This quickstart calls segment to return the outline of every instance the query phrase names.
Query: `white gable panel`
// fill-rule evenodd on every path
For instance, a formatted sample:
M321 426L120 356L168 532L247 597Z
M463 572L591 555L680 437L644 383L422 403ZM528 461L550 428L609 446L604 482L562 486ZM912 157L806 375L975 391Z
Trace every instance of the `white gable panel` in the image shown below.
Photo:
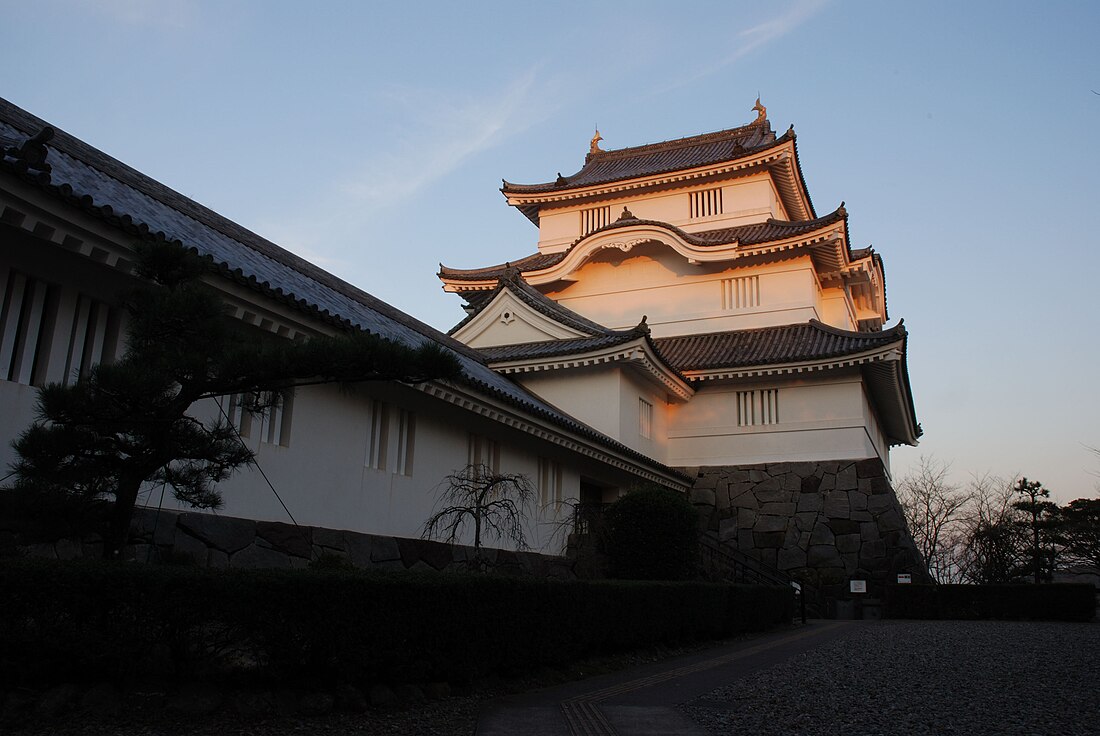
M561 324L537 311L507 290L502 290L477 316L453 334L456 339L472 347L479 348L582 337L586 334Z

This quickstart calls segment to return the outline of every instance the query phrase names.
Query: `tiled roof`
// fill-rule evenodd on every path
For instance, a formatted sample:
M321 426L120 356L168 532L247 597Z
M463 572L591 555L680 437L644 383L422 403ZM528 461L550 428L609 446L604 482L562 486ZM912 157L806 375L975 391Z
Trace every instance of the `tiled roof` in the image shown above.
M638 339L643 333L632 329L583 338L552 340L538 342L488 347L478 349L489 363L546 358L585 353L605 348L617 346Z
M225 274L262 293L322 319L328 319L415 347L431 340L455 352L463 368L463 383L650 467L674 476L680 474L575 420L488 367L477 352L361 290L58 129L47 143L47 167L30 167L11 153L12 146L45 129L48 124L0 97L0 170L16 175L58 199L127 232L135 238L153 238L179 242L210 258Z
M478 269L455 269L440 265L439 277L453 281L474 281L499 278L511 267L522 273L537 271L557 265L582 241L595 235L618 229L648 225L660 227L675 233L686 242L701 247L721 245L737 242L744 245L760 245L803 235L830 224L844 221L847 213L843 205L835 211L822 217L811 220L794 222L769 219L765 222L691 233L664 222L624 217L578 238L565 251L550 254L536 253L519 260Z
M610 334L611 330L575 312L547 297L522 280L514 266L503 269L497 287L477 298L474 308L464 319L447 332L452 335L475 318L503 290L507 290L533 309L559 323L589 335L601 335Z
M787 135L777 139L768 121L764 120L737 128L635 147L592 153L587 156L584 166L575 174L542 184L521 185L505 181L502 190L505 194L553 192L687 169L740 158L785 140Z
M876 332L852 332L831 327L815 320L805 323L725 332L658 338L654 341L662 356L678 370L683 371L746 367L838 358L885 346L904 338L906 333L902 323L888 330Z

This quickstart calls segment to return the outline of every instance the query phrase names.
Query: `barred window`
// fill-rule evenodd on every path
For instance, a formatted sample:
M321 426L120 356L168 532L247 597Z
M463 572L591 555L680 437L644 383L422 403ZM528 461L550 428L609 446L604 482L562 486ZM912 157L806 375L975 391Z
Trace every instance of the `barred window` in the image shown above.
M653 405L648 401L643 398L639 398L639 434L644 438L652 438Z
M13 269L8 273L0 305L0 379L18 383L40 385L45 382L45 375L52 335L57 314L58 288Z
M762 389L764 390L737 391L737 425L743 427L750 426L773 425L779 423L778 389Z
M383 471L386 467L388 438L388 405L384 402L375 398L371 404L371 417L367 442L366 467Z
M499 445L496 441L477 434L469 433L468 438L468 464L475 466L485 466L493 473L500 473L500 450Z
M708 190L689 192L690 202L690 218L695 219L721 214L723 213L722 188L713 188Z
M586 209L581 211L581 227L582 235L586 235L600 228L609 224L611 220L611 206L605 206Z
M563 502L563 486L562 469L560 464L545 458L539 458L538 469L540 504L544 509L560 510Z
M399 414L398 427L398 439L397 454L394 473L410 477L413 473L413 466L415 443L415 436L416 418L414 412L402 409Z
M747 276L743 277L723 279L721 283L722 310L734 310L760 306L760 289L758 276Z

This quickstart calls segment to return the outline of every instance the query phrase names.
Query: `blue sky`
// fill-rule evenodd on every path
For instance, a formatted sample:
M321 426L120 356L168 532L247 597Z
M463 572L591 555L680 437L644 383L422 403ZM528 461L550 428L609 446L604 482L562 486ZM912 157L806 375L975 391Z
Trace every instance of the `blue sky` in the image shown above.
M534 3L208 2L180 0L0 0L0 95L440 329L447 329L463 316L457 298L443 293L434 275L438 263L470 268L533 253L537 230L499 194L500 181L539 182L579 169L595 124L611 149L743 125L759 92L778 131L794 122L805 176L819 213L846 202L855 246L873 245L886 261L890 314L910 328L910 372L925 436L919 448L894 450L895 469L903 472L924 453L952 463L955 481L988 472L1041 479L1061 501L1095 493L1100 459L1085 448L1100 446L1100 392L1097 388L1100 240L1095 225L1100 157L1100 4L1084 2L728 2Z

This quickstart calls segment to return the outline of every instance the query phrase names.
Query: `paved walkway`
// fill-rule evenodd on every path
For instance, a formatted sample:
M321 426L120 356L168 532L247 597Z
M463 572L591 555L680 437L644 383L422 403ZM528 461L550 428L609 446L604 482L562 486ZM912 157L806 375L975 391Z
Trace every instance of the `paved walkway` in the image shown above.
M658 663L495 701L487 705L479 715L476 736L689 736L705 736L706 732L675 709L676 705L698 697L750 673L768 668L797 654L851 633L860 623L847 621L813 621L795 629L759 636Z

